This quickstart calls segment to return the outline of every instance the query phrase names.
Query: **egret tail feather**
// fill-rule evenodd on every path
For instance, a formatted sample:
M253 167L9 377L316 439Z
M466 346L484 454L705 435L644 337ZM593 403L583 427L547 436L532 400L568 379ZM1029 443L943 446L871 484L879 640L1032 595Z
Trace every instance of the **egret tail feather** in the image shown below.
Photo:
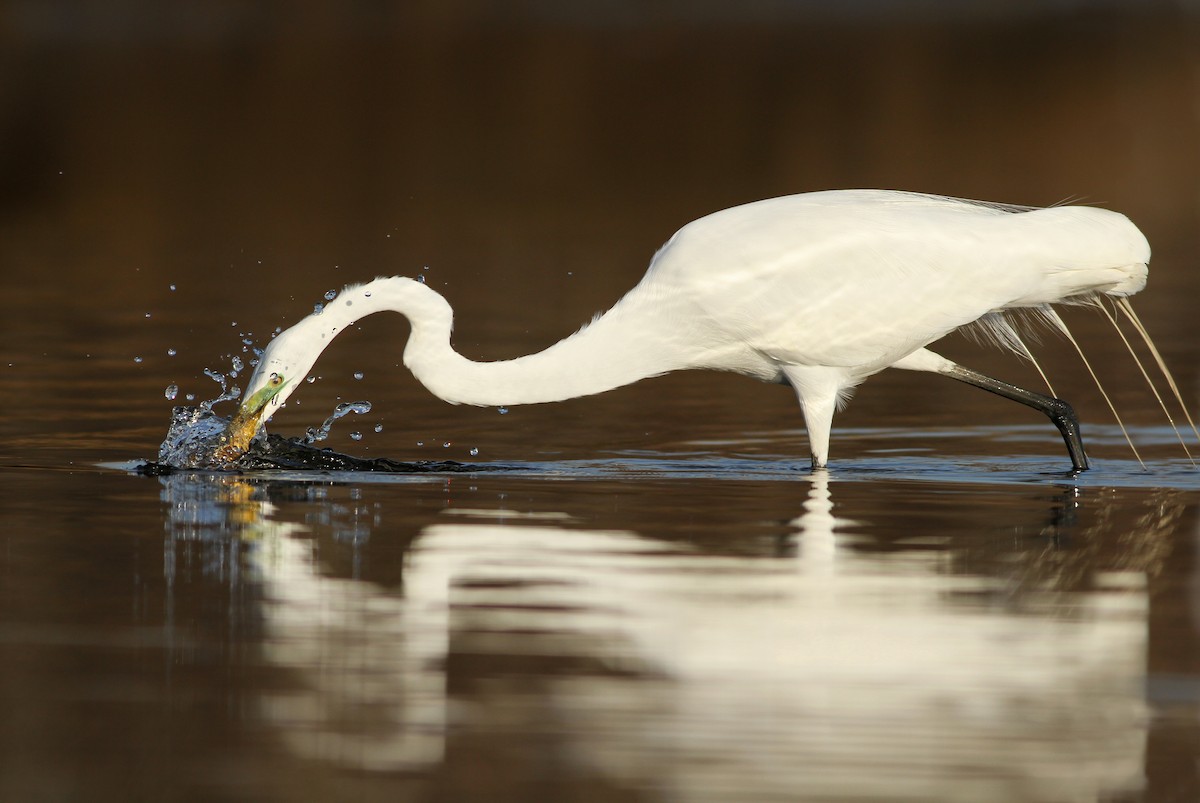
M1056 311L1050 309L1049 314L1057 326L1072 344L1079 355L1114 417L1134 455L1144 470L1146 467L1114 405L1095 372L1078 342Z
M1032 308L1003 310L990 313L963 328L962 331L973 340L993 345L1003 350L1009 351L1029 361L1037 371L1050 392L1051 396L1057 396L1052 384L1025 341L1025 336L1038 343L1036 324L1055 324L1047 306Z
M1177 384L1156 346L1127 298L1121 297L1113 300L1131 322L1146 344L1168 384L1188 423L1199 442L1200 434L1183 400Z
M1102 299L1097 299L1096 305L1110 322L1123 342L1159 404L1187 457L1194 467L1196 463L1189 449L1165 402L1147 371L1142 361L1120 327L1117 320L1104 304Z

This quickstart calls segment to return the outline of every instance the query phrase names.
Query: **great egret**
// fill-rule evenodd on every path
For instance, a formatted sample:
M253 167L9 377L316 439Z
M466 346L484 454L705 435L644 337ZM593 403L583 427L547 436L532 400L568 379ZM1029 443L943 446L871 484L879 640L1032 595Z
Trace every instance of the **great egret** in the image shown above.
M277 336L261 356L240 414L257 428L285 403L335 336L366 315L388 310L405 314L412 326L402 361L433 394L451 403L492 406L544 403L597 393L681 369L719 369L794 388L807 426L813 467L826 466L833 413L864 379L888 367L938 373L1027 405L1047 415L1062 434L1075 471L1088 468L1076 416L1067 402L983 376L924 347L960 327L976 324L1010 350L1030 357L1007 314L1030 309L1061 325L1051 304L1130 296L1145 286L1150 249L1144 236L1124 215L1098 208L1074 206L1035 209L897 191L853 190L801 194L761 201L716 212L684 226L655 255L643 279L611 309L569 337L540 352L511 360L475 363L451 347L452 309L443 297L420 281L395 276L349 287L323 308Z

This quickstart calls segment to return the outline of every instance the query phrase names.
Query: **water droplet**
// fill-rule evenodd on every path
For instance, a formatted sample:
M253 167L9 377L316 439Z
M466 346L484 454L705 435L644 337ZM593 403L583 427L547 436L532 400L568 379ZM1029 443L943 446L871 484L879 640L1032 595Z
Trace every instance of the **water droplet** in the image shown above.
M174 284L170 284L169 287L170 291L174 292L176 289L176 285Z
M319 303L314 304L313 314L321 314L324 308L323 304Z
M177 350L174 348L168 348L166 352L168 356L172 357L177 355Z
M360 441L363 437L362 433L356 431L351 433L350 434L350 438L355 441Z
M472 447L469 451L470 456L475 457L473 456L478 456L480 450L476 447Z
M425 282L425 278L423 275L418 275L416 278L416 282L424 284Z
M328 301L332 301L337 295L337 291L332 289L324 293L324 298Z
M306 382L310 384L312 384L316 381L316 377L315 375L311 375L306 378Z
M141 364L143 362L143 358L140 356L135 356L133 361L137 364Z
M365 293L364 291L364 297L369 298L373 295L372 294L370 291L366 291Z
M213 406L218 403L235 399L240 395L241 391L239 387L235 386L230 389L227 385L227 379L224 374L205 368L203 373L207 376L220 384L222 393L214 399L208 401L202 402L200 406L203 411L210 411Z
M379 433L383 431L383 425L381 424L376 424L374 428L375 433Z
M362 380L364 377L364 373L360 371L354 372L353 377L356 380Z
M369 401L341 403L337 405L334 411L319 428L307 428L305 442L310 444L327 438L334 422L350 413L363 414L370 412L372 406ZM356 440L362 438L361 433L358 433Z
M150 312L146 312L143 316L147 319L151 318L151 314Z
M498 410L499 414L504 415L505 415L509 412L507 408L502 406L498 408Z
M237 356L233 356L231 363L233 371L240 371L244 368L244 364L242 360Z
M188 401L194 401L195 399L195 394L193 393L187 393L184 398Z
M422 447L424 446L424 442L422 441L417 441L416 444L418 447Z
M166 387L164 394L166 399L173 400L177 397L179 390L178 386L175 384L171 384Z
M451 442L447 441L442 444L443 448L448 448L451 446Z

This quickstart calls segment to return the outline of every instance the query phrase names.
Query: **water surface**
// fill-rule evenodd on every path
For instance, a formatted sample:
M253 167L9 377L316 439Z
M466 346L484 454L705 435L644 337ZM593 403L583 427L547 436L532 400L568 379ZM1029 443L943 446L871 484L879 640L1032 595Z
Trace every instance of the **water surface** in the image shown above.
M473 799L493 796L715 800L855 799L1050 800L1140 797L1160 772L1177 773L1197 733L1194 641L1197 473L1175 460L1153 464L1148 475L1133 461L1110 460L1078 479L1063 470L1063 456L1005 458L873 456L870 432L850 441L868 454L815 474L787 460L640 452L589 460L542 461L471 474L189 473L144 478L122 466L11 471L6 488L6 601L2 630L10 690L6 793L33 793L54 777L67 798L89 788L140 797L281 797L350 788L363 797ZM966 431L945 440L1004 434ZM54 514L40 501L54 488Z

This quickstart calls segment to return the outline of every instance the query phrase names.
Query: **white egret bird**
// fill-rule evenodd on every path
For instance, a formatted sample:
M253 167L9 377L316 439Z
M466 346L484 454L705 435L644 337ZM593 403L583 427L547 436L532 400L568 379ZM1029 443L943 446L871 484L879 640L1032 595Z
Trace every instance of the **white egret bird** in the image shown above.
M656 253L643 279L608 311L572 335L538 353L509 360L475 363L451 348L452 310L445 298L419 281L393 276L346 288L336 299L273 339L250 381L242 412L260 425L288 399L335 336L365 316L382 311L400 312L412 323L402 361L433 394L448 402L487 406L545 403L598 393L684 368L728 371L793 387L807 426L813 466L826 465L833 414L861 381L888 367L938 373L1027 405L1047 415L1062 434L1075 470L1088 468L1075 414L1067 402L993 379L961 366L927 349L926 345L961 327L977 324L1014 352L1031 356L1007 317L1010 311L1034 310L1061 324L1050 304L1129 296L1145 286L1150 249L1144 236L1124 215L1098 208L1073 206L1034 209L898 191L856 190L800 194L747 204L711 214L684 226Z

